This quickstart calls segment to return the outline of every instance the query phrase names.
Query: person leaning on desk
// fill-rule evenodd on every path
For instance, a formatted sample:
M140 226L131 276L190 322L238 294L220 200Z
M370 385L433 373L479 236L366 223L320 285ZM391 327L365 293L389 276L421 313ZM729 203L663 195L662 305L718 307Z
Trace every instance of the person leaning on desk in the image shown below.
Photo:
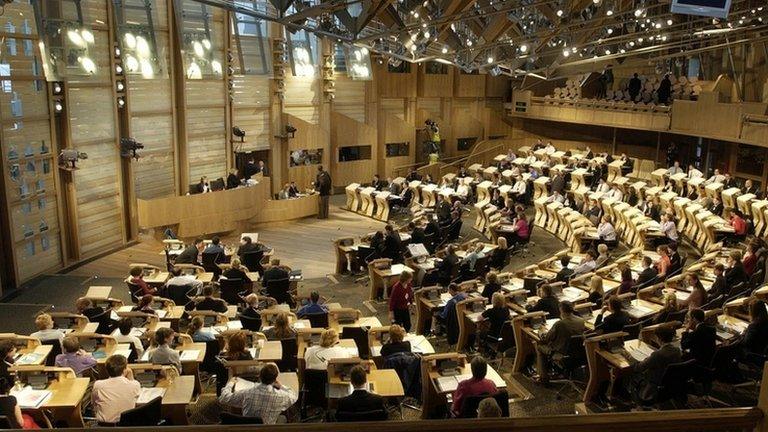
M649 401L655 398L668 366L681 361L682 355L681 349L673 344L676 333L674 327L669 325L662 325L655 330L656 337L661 344L660 348L654 351L648 357L641 361L637 361L625 348L621 348L623 356L632 366L632 374L628 383L629 394L638 402Z
M298 401L297 393L292 389L278 382L279 370L274 363L266 363L259 372L259 383L249 388L236 391L235 388L238 381L237 377L232 379L231 384L224 387L219 398L221 404L241 407L243 416L260 418L264 424L273 424L287 421L280 415Z
M181 373L181 365L179 352L171 348L170 344L173 340L175 333L172 329L163 327L156 330L154 337L156 345L155 347L149 349L148 358L150 363L162 365L172 365Z

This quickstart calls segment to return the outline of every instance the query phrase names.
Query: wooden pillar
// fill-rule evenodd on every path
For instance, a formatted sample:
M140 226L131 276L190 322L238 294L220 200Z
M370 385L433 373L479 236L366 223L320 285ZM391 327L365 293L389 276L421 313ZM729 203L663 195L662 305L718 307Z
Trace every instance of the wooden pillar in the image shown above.
M190 181L189 177L187 124L186 111L186 94L185 90L186 76L181 52L182 48L181 31L182 26L181 17L181 6L177 0L167 2L169 21L169 49L171 49L171 78L173 82L175 129L176 142L175 153L177 192L180 196L186 194Z

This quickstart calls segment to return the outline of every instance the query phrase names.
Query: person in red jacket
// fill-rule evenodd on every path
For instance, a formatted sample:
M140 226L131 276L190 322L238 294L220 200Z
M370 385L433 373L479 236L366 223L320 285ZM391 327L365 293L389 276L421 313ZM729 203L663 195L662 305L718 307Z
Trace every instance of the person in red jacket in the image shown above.
M400 274L399 281L394 284L391 291L389 301L389 314L390 322L401 325L407 332L410 331L411 325L409 306L413 303L414 296L412 286L412 281L413 275L409 272L405 271Z
M497 388L493 381L485 378L487 371L487 361L481 356L477 356L472 359L470 366L472 373L472 377L460 382L453 394L453 400L452 411L457 416L461 415L464 401L468 397L483 395L487 395L492 396L497 392Z

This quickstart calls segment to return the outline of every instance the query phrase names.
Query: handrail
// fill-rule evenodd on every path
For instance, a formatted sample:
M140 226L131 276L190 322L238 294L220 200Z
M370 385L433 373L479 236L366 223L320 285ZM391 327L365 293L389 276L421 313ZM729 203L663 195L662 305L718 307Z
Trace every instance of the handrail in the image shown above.
M650 113L654 113L671 114L671 107L662 105L646 105L635 103L618 104L614 101L591 99L577 99L533 96L530 101L542 104L551 104L570 105L576 107L581 106L589 108L599 109L611 111L612 110L624 110L628 109Z
M620 430L624 432L645 432L652 430L671 432L738 430L754 430L763 418L763 412L757 407L734 408L608 413L581 415L563 415L539 417L464 419L439 420L363 422L355 423L294 423L275 425L205 425L173 426L163 427L163 432L242 432L256 430L264 432L357 432L364 429L368 432L410 432L417 430L424 432L453 432L457 431L496 432L503 430L507 432L552 432L566 430L570 432L592 432L596 430ZM110 430L116 432L127 432L139 430L154 430L158 428L135 428L117 427ZM89 429L70 429L68 430L85 432Z

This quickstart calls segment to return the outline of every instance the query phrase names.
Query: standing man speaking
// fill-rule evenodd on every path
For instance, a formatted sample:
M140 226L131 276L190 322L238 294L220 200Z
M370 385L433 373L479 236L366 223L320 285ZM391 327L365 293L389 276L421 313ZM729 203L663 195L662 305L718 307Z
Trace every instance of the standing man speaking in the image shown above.
M329 200L332 186L330 174L324 170L322 164L318 168L318 172L315 184L320 196L318 218L321 219L327 219L329 212Z

